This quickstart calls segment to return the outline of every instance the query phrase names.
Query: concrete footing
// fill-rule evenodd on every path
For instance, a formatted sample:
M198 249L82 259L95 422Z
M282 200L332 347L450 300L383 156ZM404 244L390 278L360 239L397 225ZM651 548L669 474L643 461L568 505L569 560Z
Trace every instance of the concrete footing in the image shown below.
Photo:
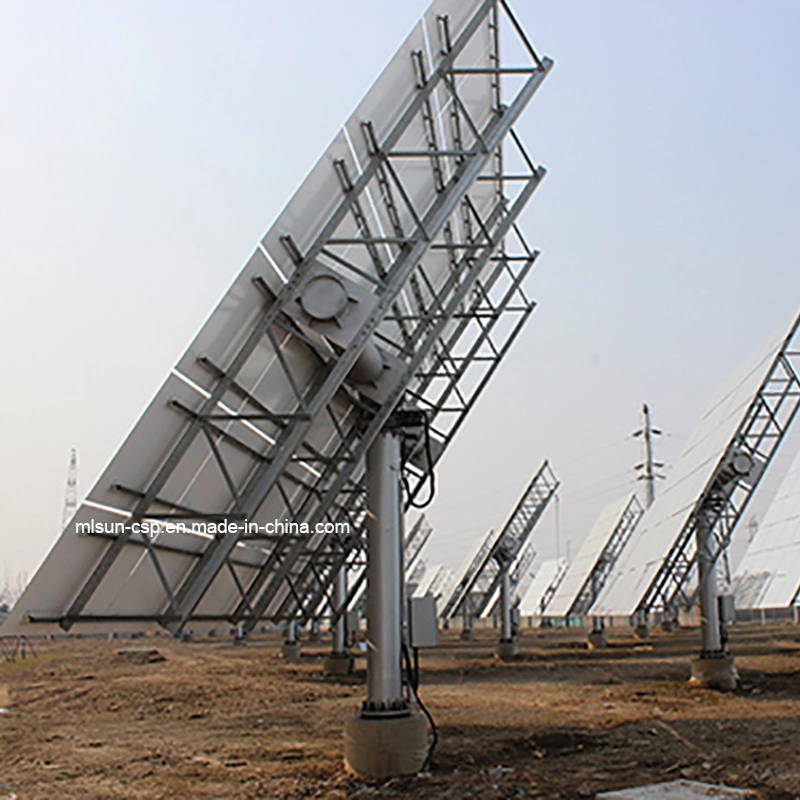
M635 628L634 633L637 638L641 640L647 640L650 635L649 627L644 624L638 624Z
M663 632L668 633L672 633L676 629L673 621L668 619L664 619L661 624L661 628Z
M519 645L516 639L512 639L504 641L502 640L498 642L495 648L496 655L499 659L504 661L514 659L519 653Z
M470 641L468 642L474 641L474 636L471 629L469 630L462 630L460 634L460 639L463 641Z
M604 631L600 630L601 631L593 631L588 634L588 645L589 649L602 649L608 646L606 635Z
M402 717L368 718L357 716L346 719L344 731L345 741L344 754L346 769L362 778L381 780L398 776L415 774L421 770L426 760L428 749L427 724L425 718L417 713Z
M711 784L681 779L663 783L605 792L596 795L596 800L651 800L656 797L665 800L700 800L704 798L716 798L716 800L757 800L758 795L751 790L734 788L717 784Z
M281 647L281 656L285 661L295 663L300 661L301 657L301 646L299 642L289 643L291 642L284 642Z
M738 674L736 670L733 655L727 654L720 657L712 657L706 658L698 657L691 660L691 683L707 688L723 691L734 691L738 683Z
M354 659L352 655L348 653L330 653L325 658L323 665L323 675L334 676L348 675L353 672L354 663Z

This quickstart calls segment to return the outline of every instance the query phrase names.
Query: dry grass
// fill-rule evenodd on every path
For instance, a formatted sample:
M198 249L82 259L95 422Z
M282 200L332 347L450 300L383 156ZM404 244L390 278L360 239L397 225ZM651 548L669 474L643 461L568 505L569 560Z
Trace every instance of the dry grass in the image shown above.
M307 646L302 663L293 666L278 659L278 641L265 639L241 648L215 640L187 644L163 638L150 640L167 659L156 663L117 654L123 644L94 640L61 641L38 647L38 658L0 667L0 686L6 685L8 713L0 714L0 743L5 753L0 771L0 798L368 798L436 798L591 797L598 791L684 777L753 788L768 800L800 797L800 629L736 627L731 640L744 686L735 694L725 695L688 687L688 656L696 647L697 632L659 633L644 645L625 630L614 631L609 650L586 651L581 632L523 630L521 659L505 665L493 659L493 631L484 631L478 642L466 646L452 637L422 656L423 698L441 730L434 769L428 774L372 785L348 778L342 767L342 725L364 699L363 670L347 680L326 679L320 674L324 645Z

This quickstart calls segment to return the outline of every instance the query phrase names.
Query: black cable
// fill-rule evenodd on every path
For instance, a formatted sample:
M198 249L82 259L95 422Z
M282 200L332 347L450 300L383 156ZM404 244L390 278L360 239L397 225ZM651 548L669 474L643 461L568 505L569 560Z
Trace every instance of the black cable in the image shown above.
M403 476L403 481L409 500L409 505L414 508L419 509L423 509L429 506L432 502L435 496L436 490L435 477L431 446L428 416L424 415L425 422L424 427L424 444L428 470L427 474L430 482L430 491L428 499L422 503L418 503L413 500L407 476Z
M428 752L422 766L422 772L430 769L435 749L438 742L438 730L432 716L423 703L418 693L419 677L418 649L414 648L415 660L414 658L415 668L412 666L411 659L408 647L404 642L402 648L403 657L406 663L406 671L408 678L408 685L411 690L418 705L430 724L432 737Z

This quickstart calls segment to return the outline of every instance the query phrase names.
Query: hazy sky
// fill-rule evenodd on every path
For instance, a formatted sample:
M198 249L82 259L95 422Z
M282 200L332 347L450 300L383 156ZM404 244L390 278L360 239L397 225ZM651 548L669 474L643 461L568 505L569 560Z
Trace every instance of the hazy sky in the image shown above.
M424 10L427 0L312 2L0 1L0 250L3 362L0 560L8 574L34 570L59 532L70 446L79 447L81 495L86 492L260 238ZM652 1L511 2L539 51L557 63L517 128L532 154L549 172L522 219L529 241L544 252L527 284L539 307L441 465L428 558L457 565L490 527L500 526L539 463L548 457L563 483L559 518L551 512L536 532L542 552L554 554L557 527L563 556L569 539L574 553L602 505L632 487L639 446L630 438L644 400L665 433L657 452L670 464L715 389L800 303L800 269L797 262L800 113L796 34L800 27L800 3Z

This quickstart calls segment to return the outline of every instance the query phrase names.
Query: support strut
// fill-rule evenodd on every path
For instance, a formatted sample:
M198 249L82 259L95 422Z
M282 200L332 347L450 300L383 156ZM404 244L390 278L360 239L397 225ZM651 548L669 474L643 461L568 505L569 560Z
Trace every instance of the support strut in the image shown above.
M403 693L402 672L402 542L400 518L401 510L401 446L398 431L385 428L373 442L367 454L368 490L367 639L367 697L358 715L345 722L345 766L362 777L378 779L416 773L423 767L427 753L427 725L424 717L414 712Z

